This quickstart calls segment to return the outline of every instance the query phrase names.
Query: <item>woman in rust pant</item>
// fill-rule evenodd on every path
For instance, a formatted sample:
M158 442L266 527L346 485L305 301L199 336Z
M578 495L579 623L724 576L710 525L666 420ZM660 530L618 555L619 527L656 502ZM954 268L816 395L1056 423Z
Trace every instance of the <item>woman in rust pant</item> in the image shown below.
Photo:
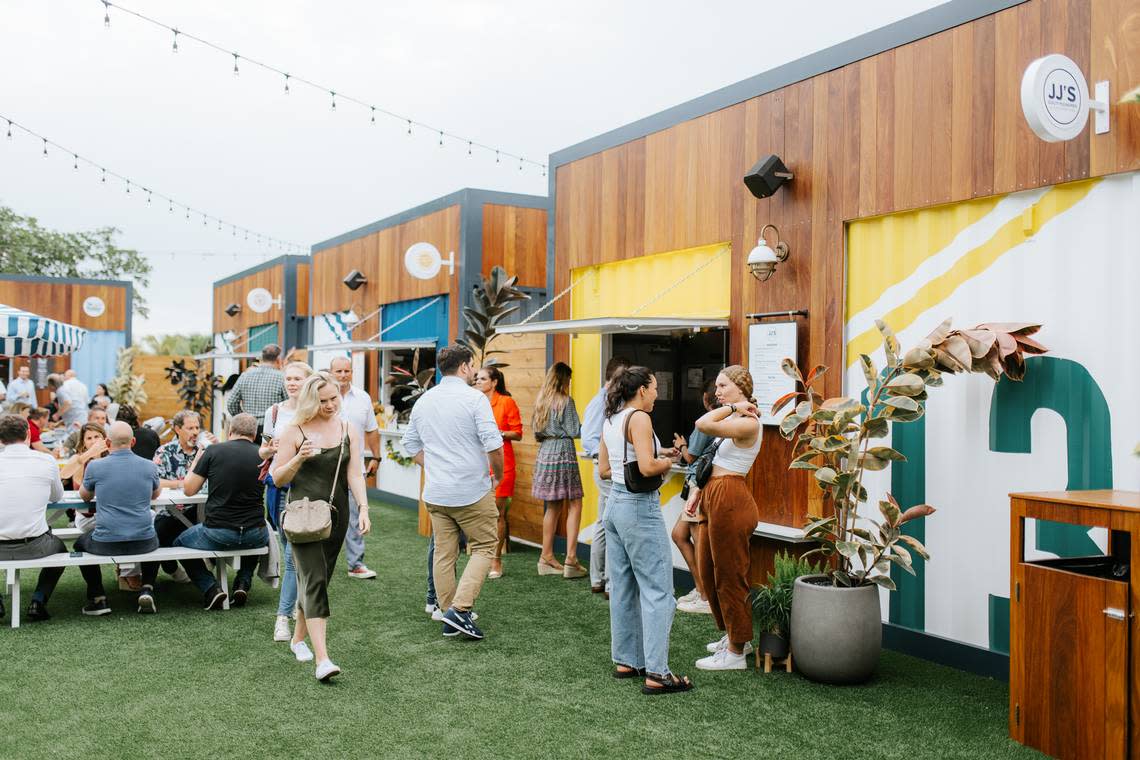
M696 666L704 670L734 670L746 668L746 655L751 651L753 634L752 613L749 601L750 539L758 521L758 510L745 479L760 449L762 433L755 404L751 397L753 385L750 373L740 365L732 365L721 371L716 380L716 397L722 405L697 420L696 429L721 440L714 456L711 477L698 494L692 494L685 508L691 514L696 512L698 495L701 509L707 521L698 532L696 551L700 577L717 627L726 633L721 639L708 645L710 655L697 661Z

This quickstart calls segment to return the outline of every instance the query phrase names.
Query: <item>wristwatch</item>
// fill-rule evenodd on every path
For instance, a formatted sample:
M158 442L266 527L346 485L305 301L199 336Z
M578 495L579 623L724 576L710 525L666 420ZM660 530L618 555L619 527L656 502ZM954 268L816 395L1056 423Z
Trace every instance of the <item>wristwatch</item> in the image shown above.
M734 403L724 405L729 408L732 413L734 413L737 411Z

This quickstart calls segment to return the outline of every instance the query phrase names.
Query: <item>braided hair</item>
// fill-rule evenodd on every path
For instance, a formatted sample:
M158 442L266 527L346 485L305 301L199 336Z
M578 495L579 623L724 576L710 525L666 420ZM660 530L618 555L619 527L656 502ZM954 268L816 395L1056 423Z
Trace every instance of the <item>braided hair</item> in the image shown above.
M723 375L736 386L750 403L756 404L753 394L753 380L749 371L741 365L729 365L722 369L719 374Z

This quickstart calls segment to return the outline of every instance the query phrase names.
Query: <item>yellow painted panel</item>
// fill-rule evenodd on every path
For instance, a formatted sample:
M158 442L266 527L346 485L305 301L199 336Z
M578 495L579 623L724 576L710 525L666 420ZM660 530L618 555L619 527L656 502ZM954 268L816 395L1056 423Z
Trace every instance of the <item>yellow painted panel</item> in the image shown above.
M897 333L910 326L919 315L943 301L965 282L981 274L1004 255L1036 233L1047 223L1082 200L1101 179L1097 178L1053 187L1040 198L1029 210L1006 223L988 240L965 253L945 272L922 285L911 298L881 317ZM852 366L861 353L871 354L882 341L878 329L871 327L847 343L847 366ZM885 240L876 241L862 238L849 244L853 254L856 246L871 246L865 250L889 260L896 249L891 248ZM861 223L852 223L850 232Z
M884 291L911 276L922 263L946 247L957 235L992 211L1004 196L994 196L949 205L906 212L851 223L848 228L848 262L846 319L850 318L872 305Z
M601 339L599 335L582 335L570 341L570 361L573 372L571 380L571 395L574 399L579 415L584 416L586 406L598 391L601 372L600 352L601 348ZM598 492L593 479L593 466L591 461L580 459L579 466L584 490L582 524L587 525L596 520L598 512ZM578 451L582 450L579 441Z

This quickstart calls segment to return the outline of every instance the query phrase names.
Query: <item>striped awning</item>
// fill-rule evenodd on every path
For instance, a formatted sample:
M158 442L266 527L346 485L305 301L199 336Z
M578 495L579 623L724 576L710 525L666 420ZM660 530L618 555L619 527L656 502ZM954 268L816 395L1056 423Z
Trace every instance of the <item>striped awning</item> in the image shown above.
M81 348L87 333L87 330L0 303L0 355L9 356L53 356L73 353Z

